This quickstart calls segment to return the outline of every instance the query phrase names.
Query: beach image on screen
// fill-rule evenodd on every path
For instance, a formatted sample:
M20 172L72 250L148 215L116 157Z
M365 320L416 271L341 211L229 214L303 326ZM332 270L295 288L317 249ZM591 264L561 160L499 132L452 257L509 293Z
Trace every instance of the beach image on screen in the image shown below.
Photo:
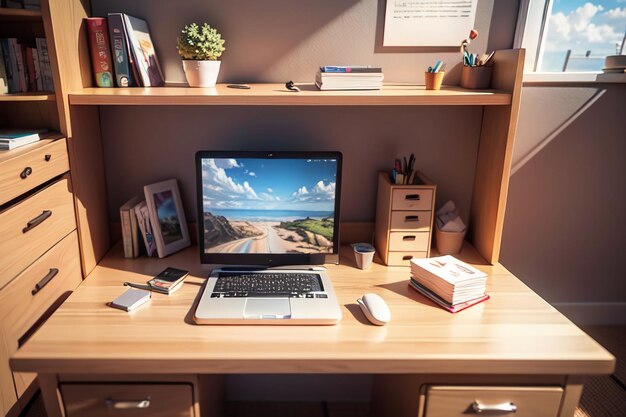
M205 253L307 253L332 253L335 216L335 193L337 169L337 161L332 159L255 159L251 158L233 159L204 158L202 162L202 178L204 243Z
M164 243L166 245L183 239L181 228L177 212L173 194L171 190L167 190L153 194L160 228Z

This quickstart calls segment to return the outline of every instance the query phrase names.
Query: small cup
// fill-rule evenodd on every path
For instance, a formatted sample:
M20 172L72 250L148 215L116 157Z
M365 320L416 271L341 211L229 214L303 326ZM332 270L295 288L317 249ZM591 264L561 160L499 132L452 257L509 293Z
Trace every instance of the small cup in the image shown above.
M375 252L375 248L371 244L367 243L356 243L351 245L354 250L357 267L360 269L366 269L370 267L372 263Z
M461 232L448 232L440 230L436 224L435 229L435 244L439 255L453 255L457 254L461 251L463 244L467 228Z
M439 72L433 73L429 72L425 72L425 82L426 90L438 90L441 88L442 82L445 72Z

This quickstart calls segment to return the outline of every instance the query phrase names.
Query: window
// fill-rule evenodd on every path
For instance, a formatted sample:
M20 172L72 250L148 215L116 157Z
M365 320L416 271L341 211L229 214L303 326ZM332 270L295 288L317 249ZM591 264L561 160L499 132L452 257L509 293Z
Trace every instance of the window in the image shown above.
M626 54L626 0L522 0L516 38L516 46L521 46L527 49L526 72L568 72L601 72L604 67L604 58L608 55L617 55Z

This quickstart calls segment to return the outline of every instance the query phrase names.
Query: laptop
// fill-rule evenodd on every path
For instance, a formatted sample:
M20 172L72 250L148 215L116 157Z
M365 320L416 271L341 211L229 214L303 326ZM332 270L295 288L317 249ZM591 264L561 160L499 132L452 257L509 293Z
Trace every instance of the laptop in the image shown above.
M196 153L196 172L200 254L202 263L224 265L211 271L194 314L196 324L330 325L338 323L342 314L331 282L323 263L338 263L339 236L338 232L342 155L338 152L220 152L203 151Z

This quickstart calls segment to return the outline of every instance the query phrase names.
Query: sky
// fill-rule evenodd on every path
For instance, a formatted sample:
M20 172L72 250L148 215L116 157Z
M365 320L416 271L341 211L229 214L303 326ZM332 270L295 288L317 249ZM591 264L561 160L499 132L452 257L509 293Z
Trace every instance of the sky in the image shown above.
M612 55L616 53L616 42L621 45L626 29L626 0L553 0L553 4L545 42L544 57L539 71L562 71L567 49L572 49L572 55L585 55L586 51L590 50L592 56L601 55ZM600 71L604 66L603 59L570 60L567 71Z
M205 212L212 208L225 209L247 209L333 211L336 182L337 165L335 160L277 159L204 159L202 165L203 189L203 201Z

